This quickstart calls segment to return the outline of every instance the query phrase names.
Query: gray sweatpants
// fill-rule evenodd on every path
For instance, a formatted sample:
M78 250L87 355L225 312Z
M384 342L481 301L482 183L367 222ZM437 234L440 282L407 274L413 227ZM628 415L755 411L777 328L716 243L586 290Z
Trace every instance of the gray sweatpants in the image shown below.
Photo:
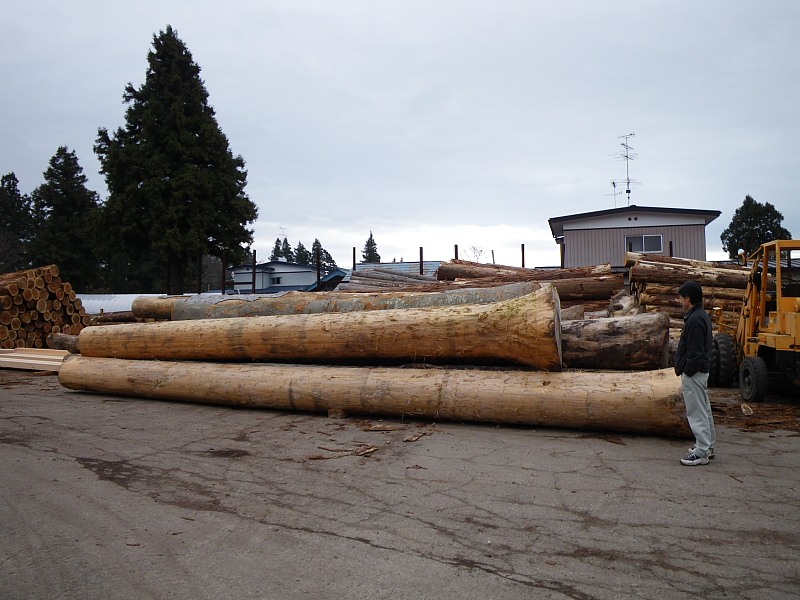
M687 418L691 429L695 437L695 450L697 455L705 457L708 453L708 449L716 443L714 422L707 390L708 373L698 372L691 376L682 374L682 390L687 412Z

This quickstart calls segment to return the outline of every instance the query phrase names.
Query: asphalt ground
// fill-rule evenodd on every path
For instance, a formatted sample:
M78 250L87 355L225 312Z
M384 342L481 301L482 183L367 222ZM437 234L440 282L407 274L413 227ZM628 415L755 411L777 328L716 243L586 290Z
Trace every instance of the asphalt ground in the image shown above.
M1 599L402 599L733 599L779 599L800 597L800 400L773 400L745 416L732 390L712 394L718 421L717 458L707 466L684 467L679 464L689 445L686 440L621 434L460 423L370 419L186 404L76 392L61 388L55 375L0 370L0 589Z

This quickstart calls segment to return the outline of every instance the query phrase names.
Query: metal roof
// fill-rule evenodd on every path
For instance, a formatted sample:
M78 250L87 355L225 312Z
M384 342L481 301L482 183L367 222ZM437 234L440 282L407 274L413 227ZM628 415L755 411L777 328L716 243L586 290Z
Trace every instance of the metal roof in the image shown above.
M702 217L706 225L718 217L722 211L714 210L673 208L661 207L649 207L643 206L631 205L626 207L589 212L550 218L548 221L550 225L551 231L554 237L562 237L564 233L563 227L564 223L576 220L614 215L620 215L628 213L641 213L683 215L689 215Z
M126 312L131 311L133 299L142 296L161 296L164 294L76 294L88 314L96 314L114 312Z

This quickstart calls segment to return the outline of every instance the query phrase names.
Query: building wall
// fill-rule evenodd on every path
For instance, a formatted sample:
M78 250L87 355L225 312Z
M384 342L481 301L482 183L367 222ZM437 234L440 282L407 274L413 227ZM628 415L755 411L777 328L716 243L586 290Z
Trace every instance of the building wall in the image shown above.
M701 224L691 225L648 227L624 227L609 229L570 229L564 231L564 267L569 268L594 265L610 262L612 266L623 266L626 250L625 241L626 236L646 235L662 235L663 255L669 255L670 241L672 242L673 256L693 259L706 260L705 226Z

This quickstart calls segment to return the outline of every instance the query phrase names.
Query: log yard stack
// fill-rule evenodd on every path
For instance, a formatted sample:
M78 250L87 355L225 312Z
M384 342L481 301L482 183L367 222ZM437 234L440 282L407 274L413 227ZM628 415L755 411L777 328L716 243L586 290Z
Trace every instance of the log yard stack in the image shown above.
M431 282L435 291L401 288L386 292L324 292L245 297L187 296L137 299L132 308L137 319L163 319L155 322L89 327L76 336L53 336L53 341L74 352L62 365L58 379L67 388L177 400L296 410L467 420L639 432L679 436L689 435L680 392L680 381L665 364L669 320L664 314L562 322L558 282L581 279L571 270L537 282L513 273L517 283L482 281L459 286ZM587 277L612 277L616 286L622 280L605 271ZM577 294L583 286L572 282L573 288Z
M61 280L57 265L41 267L0 275L0 348L6 349L21 348L44 348L47 335L52 332L77 335L90 321L70 284Z

